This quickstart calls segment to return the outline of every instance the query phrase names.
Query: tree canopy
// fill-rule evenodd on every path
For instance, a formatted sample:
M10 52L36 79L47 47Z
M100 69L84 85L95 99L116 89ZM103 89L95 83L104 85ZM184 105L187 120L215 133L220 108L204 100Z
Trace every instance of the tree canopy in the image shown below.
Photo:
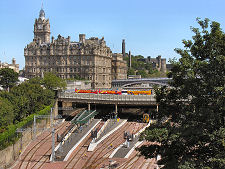
M177 61L173 61L173 69L169 75L173 80L170 88L163 87L156 90L156 98L159 105L158 122L150 127L143 133L142 138L151 141L157 141L159 144L143 146L139 149L141 153L147 157L156 157L159 153L162 158L158 163L167 169L176 169L213 168L222 169L225 165L225 77L225 33L220 29L220 24L214 21L209 21L209 19L201 20L197 18L199 28L190 27L194 34L191 40L183 40L184 49L174 49L182 57Z
M0 69L0 85L2 85L5 89L13 87L18 80L18 73L14 72L14 70L9 68L2 68L4 69Z
M65 88L66 86L66 82L62 79L58 77L54 74L50 72L48 72L44 74L44 77L41 82L42 82L42 83L45 87L46 88L52 90L58 88Z
M13 123L14 114L13 113L13 106L7 99L0 97L0 129L2 125L3 126L6 126L12 123ZM0 132L1 134L1 130Z
M0 112L1 116L0 121L0 129L2 129L2 131L6 128L8 124L13 123L15 124L19 122L24 118L32 114L41 110L46 106L50 105L53 101L55 96L55 94L52 90L46 89L41 86L41 83L38 78L35 78L18 85L11 88L10 92L2 91L0 91Z

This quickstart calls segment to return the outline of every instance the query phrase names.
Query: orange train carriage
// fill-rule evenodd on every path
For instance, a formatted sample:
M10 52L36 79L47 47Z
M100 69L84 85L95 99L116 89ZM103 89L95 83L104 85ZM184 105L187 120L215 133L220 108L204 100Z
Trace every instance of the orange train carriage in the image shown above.
M128 89L127 94L132 95L151 95L152 94L151 90L141 91L133 91L129 90Z
M139 90L120 90L122 91L118 90L99 90L101 89L97 90L93 90L87 89L89 90L79 89L75 89L75 93L86 93L101 94L107 94L122 95L150 95L152 94L152 90L143 90L145 91Z
M92 93L97 94L99 92L96 90L89 90L79 89L75 89L75 93Z

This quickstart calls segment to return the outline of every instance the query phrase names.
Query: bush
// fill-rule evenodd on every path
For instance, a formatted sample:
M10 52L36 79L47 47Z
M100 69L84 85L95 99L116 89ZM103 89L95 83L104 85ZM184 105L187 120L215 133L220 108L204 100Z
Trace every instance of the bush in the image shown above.
M18 128L22 128L30 126L33 124L34 115L45 115L50 113L52 105L48 105L50 106L47 106L42 110L37 113L30 115L25 118L20 122L16 124L8 125L6 131L0 134L0 150L1 150L13 144L19 139L19 135L16 133L16 129Z

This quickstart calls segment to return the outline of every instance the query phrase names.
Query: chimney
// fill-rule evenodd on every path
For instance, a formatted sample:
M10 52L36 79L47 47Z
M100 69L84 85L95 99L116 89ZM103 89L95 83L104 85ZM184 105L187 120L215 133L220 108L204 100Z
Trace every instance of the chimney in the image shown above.
M54 43L54 37L53 35L51 39L53 41L50 43Z
M122 42L122 54L124 58L125 56L125 39L123 39Z

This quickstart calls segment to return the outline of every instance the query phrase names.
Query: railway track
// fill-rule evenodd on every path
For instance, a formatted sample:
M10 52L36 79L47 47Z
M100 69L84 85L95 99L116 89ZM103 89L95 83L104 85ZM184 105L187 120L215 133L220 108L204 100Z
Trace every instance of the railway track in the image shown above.
M113 143L114 145L114 147L118 147L120 145L124 142L123 137L124 130L125 131L129 131L131 132L133 128L133 124L132 123L128 124L130 126L126 126L123 128L122 129L123 132L121 132L120 130L119 135L113 136L110 137L112 138L116 138L112 140L113 141L107 142L107 144L104 149L103 149L100 151L92 162L91 165L90 165L86 167L86 163L83 167L84 169L84 167L89 168L98 168L100 164L101 165L106 159L108 162L108 158L112 152L112 149L108 149L109 145ZM140 128L136 128L135 132L133 129L134 133L138 132ZM103 146L99 148L100 150ZM94 154L96 154L95 152Z
M51 134L47 134L44 138L40 140L34 145L30 148L28 152L26 152L26 153L19 163L18 165L20 166L16 167L18 166L16 164L15 168L18 168L27 169L29 166L31 162L31 160L34 156L37 151L38 151L40 147L44 145L45 143L49 141L49 137L51 140ZM56 133L61 130L61 129L67 125L68 125L68 123L64 123L62 124L56 129Z
M91 141L90 133L84 140L80 145L74 152L64 166L60 166L65 169L72 168L80 168L84 169L95 168L99 168L101 164L107 164L109 159L110 155L115 148L124 142L123 135L125 130L131 133L136 133L144 126L139 124L136 128L136 124L131 122L127 122L123 126L113 133L103 141L99 145L94 152L87 152L87 148ZM38 140L38 142L30 148L28 152L24 153L24 155L20 162L16 166L15 168L30 169L34 169L46 167L45 165L49 160L49 156L51 153L51 134L45 134L44 139ZM144 166L139 164L143 159L139 160L140 158L137 153L133 153L129 161L123 162L118 167L121 169L133 168L136 162L136 167L140 169ZM59 126L56 130L56 134L60 131L62 132L63 127L69 124L69 122ZM145 167L151 167L154 165L154 161L150 163L146 164L146 159L145 161ZM38 151L41 146L42 148L42 152L40 157L38 157ZM100 123L96 128L100 128L103 124ZM139 163L137 166L137 162ZM45 148L42 147L47 147Z
M125 125L120 128L110 136L105 139L102 143L101 147L96 148L96 151L93 153L92 154L86 161L82 168L83 169L90 168L94 167L98 160L99 164L100 163L106 159L102 158L104 159L99 159L109 152L112 151L112 147L111 149L110 147L114 141L118 139L119 137L123 135L123 132L132 124L126 123ZM115 147L119 145L123 142L122 138L121 141L117 142L117 144L114 144L114 148ZM100 154L103 153L106 149L106 153L105 151L104 154L104 155L100 157ZM97 155L96 156L96 157L93 156ZM89 166L88 164L89 162ZM112 138L114 139L111 139Z
M46 149L48 150L44 152L40 159L37 160L39 161L30 167L32 168L41 168L49 159L48 153L49 155L51 152L51 148L52 150L51 146L48 147L51 147ZM80 111L84 110L84 108L81 108L76 110L70 115L73 116L77 115ZM61 132L61 136L65 136L65 135L69 130L69 128L67 129L62 133ZM67 125L69 123L68 121Z
M35 164L31 167L34 168L41 168L49 159L50 158L46 155L50 154L51 150L51 145L50 148L47 149L47 151L45 151L44 155L41 157L42 158L37 161L39 162ZM84 110L84 108L79 108L81 109L76 109L72 114L71 112L70 116L75 116L80 112ZM68 129L64 131L61 135L63 137L65 136L70 129L69 127Z
M142 160L143 156L140 156L138 152L136 152L131 158L120 166L119 165L118 169L128 169L133 168L137 169L135 168L141 169L143 168L148 169L152 168L152 169L154 168L155 160L154 158L148 159L144 159L144 161L140 162L142 164L140 165L135 165L135 164L139 163L137 162Z
M63 168L73 168L83 157L87 149L87 145L89 145L90 144L92 140L90 136L90 133L85 140L84 141L84 142L80 147L76 153L72 155L72 156L67 162L66 166ZM98 126L95 127L98 128L104 124L100 123ZM75 161L75 158L79 159Z

